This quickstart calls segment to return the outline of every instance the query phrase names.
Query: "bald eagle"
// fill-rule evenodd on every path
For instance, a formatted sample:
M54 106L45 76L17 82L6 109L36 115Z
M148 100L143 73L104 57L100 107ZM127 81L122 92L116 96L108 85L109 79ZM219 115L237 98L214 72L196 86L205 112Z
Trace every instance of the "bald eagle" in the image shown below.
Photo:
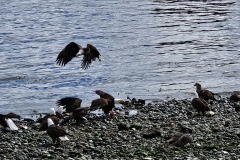
M20 119L20 116L13 113L9 113L5 115L1 114L0 115L0 126L1 124L4 128L5 129L14 130L18 130L18 128L12 120L11 118L16 118Z
M113 112L113 108L115 107L115 104L125 104L125 101L121 99L116 99L111 95L105 92L100 90L96 90L95 93L100 96L100 98L93 100L90 107L90 110L102 109L105 115L115 115L114 110Z
M82 48L81 46L74 42L70 42L59 54L57 57L56 61L57 65L61 66L65 66L68 62L72 60L72 58L81 56L82 54L83 56L82 62L81 64L81 68L85 70L86 69L89 67L92 62L96 60L96 58L100 60L98 61L101 61L100 56L100 54L98 50L93 45L89 44L88 43L86 48Z
M208 102L210 100L215 100L217 99L213 96L216 94L206 89L203 89L201 85L202 84L196 83L193 85L196 86L196 91L199 97L203 99Z
M81 107L81 105L82 99L74 97L64 97L66 98L62 98L56 102L58 106L64 106L62 107L67 110L65 111L69 113L75 111L76 109Z
M67 136L68 134L64 129L54 124L54 123L51 118L48 118L47 121L48 126L47 133L52 139L52 140L54 144L57 139L58 143L60 143L60 141L64 141L69 140Z

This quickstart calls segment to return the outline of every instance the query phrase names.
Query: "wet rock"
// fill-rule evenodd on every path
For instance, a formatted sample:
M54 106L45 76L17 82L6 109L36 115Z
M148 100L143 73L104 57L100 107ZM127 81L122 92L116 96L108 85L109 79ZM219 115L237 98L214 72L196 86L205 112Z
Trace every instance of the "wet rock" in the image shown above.
M129 130L130 126L128 124L122 123L118 123L117 125L118 127L119 132L120 131L125 130Z

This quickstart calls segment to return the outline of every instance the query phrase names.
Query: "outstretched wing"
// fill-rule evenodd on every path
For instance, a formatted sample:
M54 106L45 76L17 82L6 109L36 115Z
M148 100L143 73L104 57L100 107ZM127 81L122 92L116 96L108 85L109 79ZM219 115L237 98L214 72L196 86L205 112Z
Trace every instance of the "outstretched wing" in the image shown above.
M111 95L105 92L100 90L96 90L95 93L99 95L101 99L102 98L110 100L114 100L114 97Z
M72 60L72 58L76 57L77 54L81 48L82 47L74 42L70 42L59 54L56 60L56 63L61 66L65 66L68 62Z
M66 97L64 98L63 98L57 101L57 105L60 106L65 106L62 108L66 108L66 112L72 112L76 109L82 106L81 105L82 100L78 98L72 97Z
M89 44L87 44L87 50L84 54L84 56L82 60L81 68L83 69L87 69L90 65L92 62L93 61L95 61L97 57L100 61L100 54L98 50L93 45Z

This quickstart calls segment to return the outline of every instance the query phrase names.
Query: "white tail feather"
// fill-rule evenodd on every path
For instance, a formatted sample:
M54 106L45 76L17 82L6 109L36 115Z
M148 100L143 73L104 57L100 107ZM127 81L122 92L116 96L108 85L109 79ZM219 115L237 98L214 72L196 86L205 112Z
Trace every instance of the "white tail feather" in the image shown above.
M47 119L48 127L52 125L54 125L54 123L51 118L49 118Z
M18 130L18 128L15 124L10 118L6 118L5 120L8 126L11 130Z
M212 111L208 111L204 113L208 116L213 116L215 113Z
M86 121L88 121L86 117L81 117Z
M59 137L61 141L68 141L70 139L66 136L62 137Z

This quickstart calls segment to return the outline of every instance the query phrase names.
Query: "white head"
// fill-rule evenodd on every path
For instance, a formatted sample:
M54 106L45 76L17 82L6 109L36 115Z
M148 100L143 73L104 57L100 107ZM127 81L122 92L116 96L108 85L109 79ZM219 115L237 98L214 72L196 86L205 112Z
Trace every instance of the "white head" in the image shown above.
M51 108L50 113L52 115L56 115L56 112L54 108Z
M59 106L56 111L57 112L61 114L66 110L64 107L65 106Z
M83 51L82 47L76 55L76 57L78 57L84 54L84 49Z
M49 118L47 119L48 127L52 125L54 125L54 123L51 118Z

